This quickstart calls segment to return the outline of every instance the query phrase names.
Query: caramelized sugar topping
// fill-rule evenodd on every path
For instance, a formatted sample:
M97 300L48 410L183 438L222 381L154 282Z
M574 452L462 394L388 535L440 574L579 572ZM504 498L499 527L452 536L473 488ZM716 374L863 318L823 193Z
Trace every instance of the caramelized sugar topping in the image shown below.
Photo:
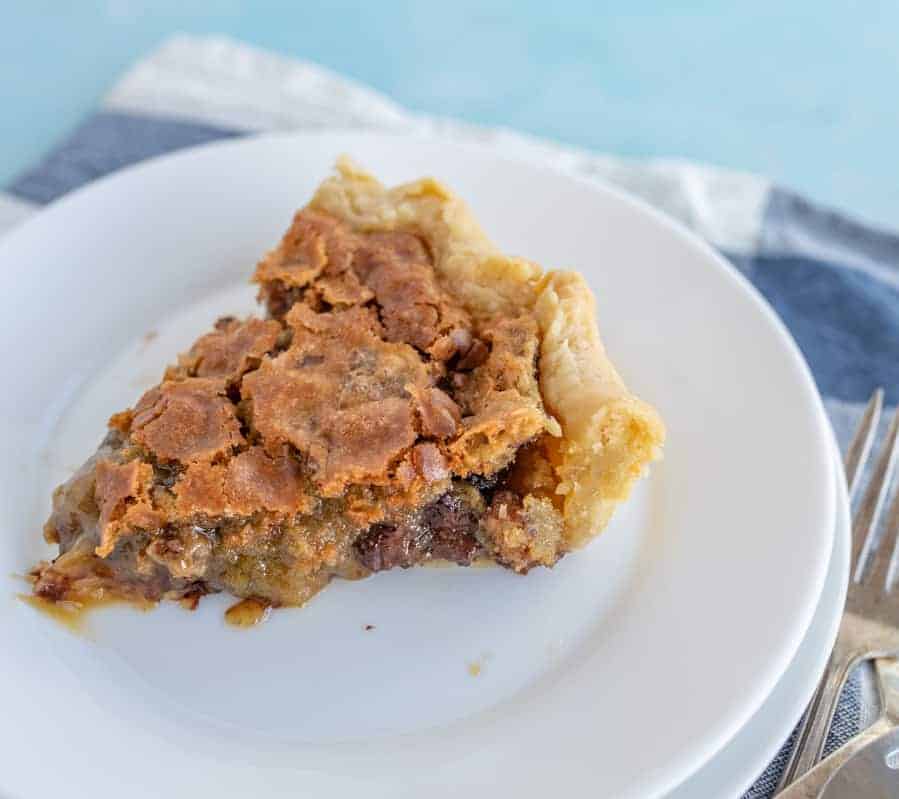
M356 232L335 218L305 209L299 213L279 246L259 264L255 276L270 319L221 319L166 371L165 380L109 422L113 431L94 459L57 493L46 536L61 543L62 556L36 573L36 593L57 598L98 591L193 598L214 589L275 604L302 604L333 576L358 577L377 570L439 559L465 564L487 556L518 571L553 562L561 555L561 520L550 490L527 485L515 458L526 444L528 474L553 474L543 444L558 427L543 409L536 373L537 326L530 314L476 323L435 272L427 244L411 232Z

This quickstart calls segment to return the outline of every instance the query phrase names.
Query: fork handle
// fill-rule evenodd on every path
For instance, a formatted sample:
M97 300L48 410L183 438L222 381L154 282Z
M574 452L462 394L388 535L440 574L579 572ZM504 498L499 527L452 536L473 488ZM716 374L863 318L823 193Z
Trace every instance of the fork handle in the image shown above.
M860 659L856 654L843 650L838 646L832 653L815 693L800 724L795 744L775 791L775 796L814 767L822 756L828 732L843 688L852 668Z
M837 750L816 766L813 770L785 788L783 793L778 794L778 799L818 799L829 778L848 760L856 753L872 741L896 727L888 718L882 717L869 728L848 741Z

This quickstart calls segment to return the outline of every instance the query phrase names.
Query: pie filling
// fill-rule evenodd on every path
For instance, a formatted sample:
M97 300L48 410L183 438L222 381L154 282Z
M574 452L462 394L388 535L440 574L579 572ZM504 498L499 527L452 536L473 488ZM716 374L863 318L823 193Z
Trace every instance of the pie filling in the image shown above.
M474 319L437 275L428 242L410 232L359 232L330 214L308 209L299 212L280 245L259 264L255 277L268 318L220 319L133 408L112 416L109 433L95 455L56 494L44 537L59 545L59 557L33 570L34 592L43 599L83 602L115 597L148 602L171 597L192 605L205 593L222 591L276 605L302 605L334 577L356 579L378 571L436 561L465 565L488 560L523 574L534 566L551 566L566 552L562 499L553 465L559 457L559 425L544 407L537 377L538 325L531 311Z

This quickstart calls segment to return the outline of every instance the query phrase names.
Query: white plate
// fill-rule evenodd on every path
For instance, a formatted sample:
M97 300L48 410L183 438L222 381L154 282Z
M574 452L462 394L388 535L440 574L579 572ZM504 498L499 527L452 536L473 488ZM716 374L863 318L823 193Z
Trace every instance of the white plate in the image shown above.
M130 169L67 197L0 242L0 343L9 384L0 397L0 427L9 455L0 468L0 510L7 533L0 549L0 575L22 570L47 551L37 536L51 489L98 442L107 414L130 403L159 373L163 362L222 312L245 310L252 292L243 284L257 256L270 246L340 152L351 152L389 182L434 172L464 195L500 246L545 263L581 269L596 290L604 341L634 389L658 405L670 428L667 455L602 537L579 555L525 579L497 570L414 570L331 587L304 610L275 613L269 624L247 633L225 628L221 620L224 597L205 602L196 616L171 605L142 616L123 608L96 614L89 637L74 637L12 598L1 609L0 705L4 710L0 791L14 796L67 794L157 796L159 784L177 795L239 796L264 784L268 796L343 796L364 788L368 796L479 794L498 784L525 797L554 791L620 797L658 795L683 781L732 738L770 693L798 648L820 596L832 546L835 506L827 423L808 370L784 328L747 282L698 240L630 197L470 147L407 137L348 133L273 137L217 144Z
M831 560L822 596L806 635L789 667L770 695L749 721L725 747L697 772L670 793L665 799L723 799L741 796L769 764L801 716L822 673L836 637L845 603L849 572L851 537L850 509L842 461L834 444L834 473L838 496L836 530Z

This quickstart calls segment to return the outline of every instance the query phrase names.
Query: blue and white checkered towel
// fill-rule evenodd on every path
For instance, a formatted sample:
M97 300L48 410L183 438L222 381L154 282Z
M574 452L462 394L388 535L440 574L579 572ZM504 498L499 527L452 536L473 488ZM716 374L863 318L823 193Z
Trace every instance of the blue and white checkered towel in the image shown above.
M414 115L372 90L313 65L269 54L223 38L175 37L125 75L107 97L102 107L41 163L15 181L0 198L0 230L13 225L40 206L100 176L147 157L220 138L241 136L255 131L352 127L411 131L478 141L509 154L616 184L675 217L722 252L754 283L786 322L810 363L841 445L845 444L873 387L885 386L887 405L899 403L899 235L874 230L751 175L674 160L629 161L566 148L504 130L489 129ZM842 698L828 746L832 749L872 720L874 697L870 672L856 672ZM745 796L757 799L770 796L785 756L783 751Z

